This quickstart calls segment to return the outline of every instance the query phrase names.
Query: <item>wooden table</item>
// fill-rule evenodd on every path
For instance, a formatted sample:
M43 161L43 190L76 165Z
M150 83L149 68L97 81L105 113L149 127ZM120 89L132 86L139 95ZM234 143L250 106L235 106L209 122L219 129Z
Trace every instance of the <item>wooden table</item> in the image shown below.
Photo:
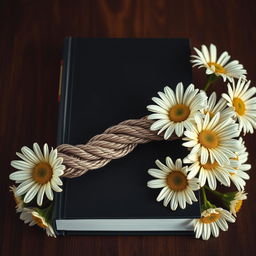
M177 1L159 0L116 1L92 0L71 1L65 0L20 0L14 1L6 0L0 2L0 26L1 30L0 51L0 149L1 153L0 186L1 209L0 214L0 249L1 255L17 255L21 256L38 255L112 255L148 255L256 255L256 234L255 230L256 202L255 148L256 142L255 135L246 135L246 141L250 154L249 162L253 165L250 174L251 178L246 187L249 196L237 218L237 223L229 225L229 232L222 232L217 240L213 238L206 242L189 237L165 236L120 236L60 237L56 239L48 238L43 231L23 224L15 213L13 197L8 191L8 186L12 184L8 179L11 169L9 164L11 160L15 158L15 152L25 145L31 146L35 140L41 144L46 141L51 145L55 145L58 109L57 95L62 42L65 36L102 37L186 37L190 38L193 46L199 47L203 43L208 45L212 42L216 44L221 51L228 50L234 59L238 59L247 68L249 79L256 83L256 62L255 53L256 37L255 28L256 6L255 1L217 1L181 0ZM200 71L194 69L194 81L197 86L202 87L204 83ZM219 93L226 89L222 87L217 89Z

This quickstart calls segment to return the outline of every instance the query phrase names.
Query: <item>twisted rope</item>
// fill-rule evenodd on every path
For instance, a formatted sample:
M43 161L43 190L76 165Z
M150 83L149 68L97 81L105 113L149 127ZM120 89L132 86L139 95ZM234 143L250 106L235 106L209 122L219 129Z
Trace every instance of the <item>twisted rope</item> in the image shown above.
M145 117L141 118L142 119L127 120L109 128L102 133L91 138L87 144L74 146L66 144L62 144L57 147L58 151L58 156L63 158L63 163L66 167L63 176L64 177L72 178L81 176L89 170L97 169L103 167L113 159L121 158L129 153L139 144L143 144L152 141L158 141L163 140L163 134L158 135L149 129L153 122Z

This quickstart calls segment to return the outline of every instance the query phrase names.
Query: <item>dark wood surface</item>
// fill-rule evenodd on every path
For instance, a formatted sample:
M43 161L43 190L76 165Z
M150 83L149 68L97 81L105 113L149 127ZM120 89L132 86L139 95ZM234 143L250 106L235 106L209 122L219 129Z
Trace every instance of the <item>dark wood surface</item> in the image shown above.
M203 43L208 44L212 42L216 44L220 50L228 50L234 59L238 59L246 68L248 72L248 77L255 84L256 80L255 63L255 53L256 37L255 28L256 6L255 1L198 1L180 0L176 1L160 0L115 1L91 0L72 1L64 0L5 0L0 2L0 122L0 196L1 200L0 221L0 255L39 255L122 255L227 255L256 255L256 235L255 228L256 204L255 145L256 139L255 135L246 135L246 142L250 152L250 162L253 167L250 173L251 178L247 185L246 189L249 194L248 199L244 204L235 224L230 224L228 232L222 232L217 239L212 238L206 242L189 237L167 236L108 236L60 237L56 239L48 238L41 230L27 226L20 221L14 209L14 202L7 188L12 183L7 179L11 170L9 163L15 157L15 152L25 145L31 146L34 141L41 143L47 142L51 145L55 145L56 141L57 115L57 95L62 42L65 36L102 37L189 37L193 45L198 47ZM204 82L199 71L194 70L194 83L201 88ZM218 84L217 92L225 91L223 84Z

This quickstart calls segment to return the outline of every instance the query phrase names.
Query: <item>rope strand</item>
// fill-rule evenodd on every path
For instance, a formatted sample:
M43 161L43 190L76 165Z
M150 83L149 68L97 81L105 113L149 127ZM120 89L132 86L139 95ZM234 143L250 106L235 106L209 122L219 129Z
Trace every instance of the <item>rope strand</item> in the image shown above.
M73 178L78 177L90 170L101 168L110 162L111 160L120 158L130 153L139 144L143 144L152 141L158 141L163 140L163 134L158 135L153 131L150 130L150 126L152 125L153 121L144 117L140 119L127 120L109 128L102 133L91 138L87 144L74 146L66 144L62 144L57 147L58 151L58 156L63 158L63 163L66 167L63 177ZM170 140L176 139L173 136Z

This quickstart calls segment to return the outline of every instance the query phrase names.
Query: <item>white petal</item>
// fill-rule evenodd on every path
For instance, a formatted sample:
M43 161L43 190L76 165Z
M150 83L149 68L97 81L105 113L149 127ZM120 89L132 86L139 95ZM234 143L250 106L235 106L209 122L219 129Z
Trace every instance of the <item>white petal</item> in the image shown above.
M34 163L38 163L39 161L38 157L37 157L33 151L29 148L25 146L24 145L21 149L22 153L29 159Z
M30 187L34 186L32 185L36 183L34 181L31 177L31 179L29 179L23 182L17 187L16 191L16 195L20 196L27 192L30 188Z
M190 148L195 146L198 142L194 140L195 141L192 140L187 142L186 142L182 144L183 146L188 147Z
M152 112L164 114L168 114L168 110L167 112L166 110L162 108L157 105L149 105L148 104L147 109Z
M62 192L62 189L58 186L57 185L54 181L53 179L50 181L52 189L57 192Z
M211 57L210 61L212 62L216 62L217 52L216 46L212 44L210 46L210 57Z
M190 187L187 187L186 191L189 196L190 197L192 201L197 202L197 198L196 198L194 193L191 189Z
M206 164L208 160L209 154L207 149L202 146L201 149L201 153L200 160L202 164Z
M54 175L53 176L52 178L56 184L60 186L64 184L63 183L59 177Z
M217 223L217 224L221 230L226 231L228 228L227 222L224 220L220 218L221 219L218 219L216 223Z
M49 156L49 162L51 166L53 166L55 161L57 158L57 149L53 150L52 148Z
M28 191L25 195L23 200L24 200L25 203L28 203L33 200L33 199L36 195L39 189L40 189L40 185L36 183L28 190Z
M174 164L171 158L170 157L166 157L166 161L167 167L171 169L171 170L175 168Z
M179 192L178 194L177 192L178 202L179 204L182 209L185 209L186 205L185 197L184 192Z
M170 123L170 122L169 120L165 120L161 119L156 121L151 125L150 130L155 131L161 129L162 127L168 123Z
M9 175L9 179L19 181L25 180L31 178L31 171L18 171L14 172Z
M44 153L44 157L47 162L49 161L49 149L47 144L45 142L43 149Z
M34 143L33 146L34 151L36 155L40 161L44 161L45 160L41 150L38 144L39 143Z
M24 161L30 164L34 165L35 163L29 159L29 158L22 154L18 152L16 152L16 155Z
M155 163L161 170L167 173L171 172L170 171L170 170L167 166L162 163L160 162L162 161L156 160Z
M169 139L174 131L175 126L174 125L170 125L166 131L164 135L164 139L166 140Z
M182 160L181 159L177 159L175 163L176 169L179 170L182 168Z
M34 167L34 164L19 160L15 160L11 161L11 166L19 170L28 170Z
M165 88L164 86L164 91L166 95L169 99L170 103L173 105L177 104L174 93L172 89L170 87L166 86Z
M183 85L181 82L177 84L176 89L176 99L178 104L181 104L183 100L183 96L184 90Z
M165 198L163 203L166 208L171 199L174 192L175 191L169 191L169 192Z
M46 185L46 190L45 191L46 195L48 198L48 199L52 201L53 199L53 194L50 184L50 183L49 181Z
M40 207L42 204L44 195L46 187L46 185L45 185L41 186L41 187L38 193L37 198L37 203Z
M202 52L205 58L206 62L210 62L210 57L208 49L205 45L202 45Z
M158 201L158 202L162 200L168 195L169 191L170 191L168 186L167 186L163 188L160 192L156 200Z
M182 136L184 131L184 127L182 123L176 123L175 128L175 132L178 137L181 137Z
M171 207L171 208L173 211L177 209L178 204L177 193L174 193L170 203Z
M156 180L152 180L148 181L147 186L151 188L161 188L166 186L166 182L164 180L158 179L154 179Z
M166 110L167 112L169 109L169 103L168 105L162 100L156 97L153 97L152 100L153 101L162 108Z
M167 175L160 170L158 169L149 169L148 172L150 175L156 178L163 178L163 180L166 176Z

